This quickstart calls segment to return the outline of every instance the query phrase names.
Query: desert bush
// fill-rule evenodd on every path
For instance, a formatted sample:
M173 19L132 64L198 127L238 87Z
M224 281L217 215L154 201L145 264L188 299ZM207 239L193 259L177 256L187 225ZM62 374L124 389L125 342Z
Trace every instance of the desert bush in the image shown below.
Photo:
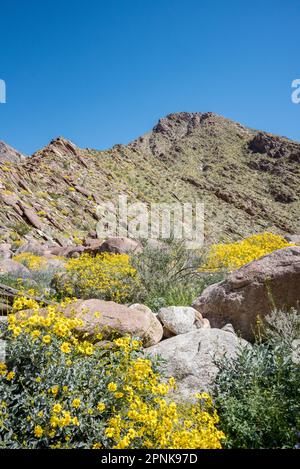
M136 269L131 265L129 256L125 254L117 254L103 253L95 256L84 254L77 259L69 259L65 266L66 272L56 276L53 283L60 297L73 296L80 298L99 298L105 300L112 300L120 303L128 301L132 298L134 290L139 288L139 284Z
M18 235L23 236L27 235L31 230L30 226L26 223L22 221L19 221L12 224L11 224L10 228L15 231Z
M29 252L22 252L24 253L17 254L13 256L13 260L22 264L31 270L39 270L43 268L47 263L47 259L45 257L37 255L33 253Z
M212 245L208 254L206 262L200 267L201 271L221 271L219 270L231 271L239 268L247 263L259 258L274 251L291 245L281 236L267 232L251 236L241 241L227 244L216 244Z
M57 274L63 270L63 264L55 263L55 261L61 261L63 258L54 255L52 259L53 263L49 262L45 257L28 252L24 252L16 255L13 258L14 261L18 262L28 268L31 271L27 279L20 279L20 275L17 270L16 272L1 276L1 282L7 285L21 290L25 292L29 290L35 290L35 293L39 295L48 295L55 297L56 293L51 287L53 279Z
M115 339L112 348L100 348L87 341L79 341L73 329L83 324L81 319L63 317L58 308L52 307L42 313L37 303L24 297L19 299L14 305L18 313L9 316L8 326L3 326L2 338L7 340L6 363L0 363L0 447L5 448L155 448L220 448L225 435L218 428L218 416L208 395L197 395L195 404L181 407L167 398L168 391L176 385L172 377L167 383L159 373L158 363L143 357L139 340L127 337ZM23 312L24 308L32 310L31 316Z
M200 295L204 288L210 284L218 282L224 278L223 273L215 273L201 274L198 270L199 263L201 263L201 254L192 250L187 249L183 242L171 240L169 242L157 247L147 244L145 244L143 251L137 254L132 255L132 264L137 270L139 277L141 286L135 301L142 301L155 310L161 307L171 305L180 305L185 306L190 305L195 298Z
M226 445L231 448L300 448L300 352L300 314L293 311L289 313L278 312L267 319L267 325L262 335L262 339L251 347L241 350L235 360L224 360L218 364L220 372L217 378L215 393L215 400L221 421L221 426L227 437Z

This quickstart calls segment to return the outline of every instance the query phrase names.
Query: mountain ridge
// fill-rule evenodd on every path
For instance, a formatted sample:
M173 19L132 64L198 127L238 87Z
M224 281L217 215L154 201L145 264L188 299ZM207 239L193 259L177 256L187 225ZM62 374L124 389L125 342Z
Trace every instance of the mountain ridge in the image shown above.
M96 207L107 201L116 201L119 194L126 194L131 201L154 202L188 202L203 201L205 205L205 237L207 242L235 240L247 235L269 229L282 234L299 234L300 193L299 189L300 143L265 132L252 129L213 113L181 113L170 114L160 119L151 131L127 144L118 144L107 150L82 149L63 137L58 137L28 158L13 156L15 151L9 146L5 147L6 159L0 159L0 236L3 241L14 242L21 240L41 239L54 244L64 245L78 242L94 230L98 219ZM12 157L8 158L9 151Z

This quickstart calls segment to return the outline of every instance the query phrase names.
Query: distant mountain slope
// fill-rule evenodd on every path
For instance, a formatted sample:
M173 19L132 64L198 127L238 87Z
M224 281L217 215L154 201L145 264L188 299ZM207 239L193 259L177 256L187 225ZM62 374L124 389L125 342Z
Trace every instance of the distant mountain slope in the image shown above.
M3 239L32 238L48 240L63 245L85 236L89 231L94 230L97 222L96 206L108 200L116 200L118 194L127 194L129 199L147 202L184 202L205 201L205 233L207 242L234 239L269 229L279 233L292 234L300 232L300 144L268 133L255 131L212 113L179 113L169 115L159 121L152 131L127 145L117 145L108 151L83 150L61 137L53 141L47 146L24 161L3 160L0 155L0 235Z
M3 162L7 161L15 163L19 163L26 157L2 141L0 141L0 163Z

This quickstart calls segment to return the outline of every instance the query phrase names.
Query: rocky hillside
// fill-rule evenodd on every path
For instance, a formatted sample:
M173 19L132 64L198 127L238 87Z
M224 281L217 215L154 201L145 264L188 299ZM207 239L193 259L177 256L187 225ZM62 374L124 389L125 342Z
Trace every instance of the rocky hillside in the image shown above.
M2 141L0 141L0 163L6 162L19 163L25 160L25 156L20 153Z
M159 121L152 131L127 145L117 145L106 151L80 149L71 142L61 137L54 140L47 146L30 157L25 158L6 144L0 143L0 236L3 241L13 241L37 239L60 245L77 243L95 229L97 221L96 206L108 200L115 200L119 194L127 194L130 201L139 200L145 202L179 202L205 201L205 229L206 241L232 240L268 229L281 234L297 234L300 230L300 189L299 185L300 167L300 144L271 134L252 130L212 113L179 113L169 115Z

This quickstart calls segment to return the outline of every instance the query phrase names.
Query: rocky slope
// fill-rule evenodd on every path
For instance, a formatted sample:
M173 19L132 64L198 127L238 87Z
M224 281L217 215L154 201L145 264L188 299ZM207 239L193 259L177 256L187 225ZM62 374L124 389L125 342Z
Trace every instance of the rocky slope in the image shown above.
M30 157L25 158L3 143L0 144L0 236L3 241L40 239L59 245L75 243L95 229L98 217L96 207L109 200L116 201L119 194L127 194L129 201L156 202L205 202L205 231L206 241L232 240L269 229L282 234L297 234L300 230L300 190L299 186L300 166L300 143L266 133L252 130L212 113L180 113L169 115L159 121L152 131L127 145L117 145L106 151L80 149L71 142L61 137L54 140L47 146Z
M8 145L4 142L0 140L0 163L6 162L19 163L25 160L25 156Z

